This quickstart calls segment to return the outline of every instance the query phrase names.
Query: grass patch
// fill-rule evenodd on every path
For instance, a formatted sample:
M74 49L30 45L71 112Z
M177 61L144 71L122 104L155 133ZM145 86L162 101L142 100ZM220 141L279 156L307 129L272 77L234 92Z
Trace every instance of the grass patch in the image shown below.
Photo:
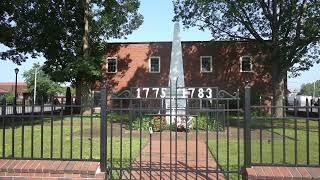
M297 141L295 141L295 136L295 132L290 125L285 130L285 137L281 128L274 128L273 131L274 135L273 146L270 135L271 129L266 129L262 130L269 132L268 136L263 136L261 141L257 138L252 138L251 143L251 157L252 163L264 163L269 164L273 163L282 164L295 164L295 142L297 143L297 164L307 164L307 134L302 123L297 129ZM214 140L209 140L209 147L210 151L217 161L220 166L223 170L238 171L242 167L244 162L243 151L243 139L240 138L240 142L235 139L229 139L229 144L226 138L222 138L218 141ZM319 149L318 134L317 130L310 127L316 127L313 122L310 121L309 142L309 163L313 165L319 165ZM238 179L238 174L226 174L227 177L229 175L230 179ZM260 151L260 146L262 147L262 151ZM283 140L283 136L285 139L285 143Z
M108 138L108 144L109 142L107 155L108 153L107 159L109 163L108 166L114 168L126 168L130 166L130 138L123 138L122 141L122 148L120 148L120 139L118 138L114 138L112 143L113 145L113 150L112 155L111 157L110 148L110 138ZM138 157L140 150L140 143L139 138L132 138L132 162L135 161L136 157ZM111 179L119 179L120 175L120 170L113 170ZM146 143L146 139L143 138L141 144L142 147L141 152ZM122 159L120 159L120 155L122 152ZM111 165L111 161L112 159L112 163Z
M243 165L243 142L232 139L230 139L228 144L226 139L219 139L219 141L213 140L209 140L208 143L209 149L212 155L215 159L222 170L229 171L237 171L240 173L227 173L225 174L226 178L233 179L238 179L238 175L241 174L240 170ZM241 180L241 176L239 176L240 178ZM218 146L218 151L217 149Z
M52 122L50 118L43 118L43 125L41 119L34 120L34 125L32 129L32 119L20 119L15 121L15 128L13 129L11 125L12 123L11 119L6 119L6 128L1 127L0 132L0 157L2 157L3 151L6 158L12 157L12 146L14 146L14 157L35 158L58 158L89 159L98 160L100 157L100 117L82 117L84 118L76 117L71 118L67 117L62 120L61 118L54 118ZM122 161L122 167L128 167L130 163L130 141L132 141L132 161L136 158L139 153L140 138L136 137L129 137L124 135L122 139L122 148L120 146L120 137L116 136L112 138L112 158L111 155L111 139L109 134L107 140L107 159L109 163L112 160L113 167L120 167ZM5 148L3 148L3 132L5 132ZM146 143L146 139L142 136L142 148ZM41 144L43 144L43 154L41 154ZM122 150L122 159L120 159L120 151ZM12 136L14 136L14 144L12 141ZM71 137L72 139L72 147L71 144ZM51 133L52 135L52 142L51 139ZM43 136L41 135L43 131Z

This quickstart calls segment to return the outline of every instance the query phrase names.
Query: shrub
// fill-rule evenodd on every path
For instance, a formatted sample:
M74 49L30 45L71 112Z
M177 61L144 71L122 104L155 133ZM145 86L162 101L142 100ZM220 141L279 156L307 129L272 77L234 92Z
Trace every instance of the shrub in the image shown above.
M172 123L170 127L170 123L168 126L167 124L167 129L172 131L176 131L177 129L177 127L175 123Z
M164 117L156 116L146 116L141 119L142 118L137 118L132 124L132 129L139 130L140 128L140 123L141 125L141 129L144 130L148 130L150 126L151 128L152 126L153 131L156 132L160 131L162 128L162 130L167 129L166 119Z
M132 123L132 129L138 130L139 128L140 130L140 125L142 130L147 130L150 126L151 117L144 117L142 118L138 118L134 121Z
M151 123L153 130L153 131L157 132L159 131L167 128L167 123L165 117L155 116L152 119Z
M8 93L6 94L5 95L6 103L9 105L13 105L15 96L13 93Z
M171 127L168 123L167 125L166 119L165 117L157 116L145 116L142 118L135 118L137 119L132 122L132 129L136 130L140 130L140 122L141 124L141 129L143 130L148 130L151 126L154 132L158 132L162 129L163 130L169 130L176 131L176 124L172 122ZM202 130L206 130L208 123L208 130L211 131L223 131L224 129L223 123L218 121L214 118L208 116L207 118L205 115L199 115L197 119L198 123L198 126L196 126L196 119L194 116L193 121L193 128L191 129L197 130L195 129Z
M208 117L204 115L199 115L197 121L198 121L198 125L196 127L196 118L194 118L194 129L202 130L206 130L207 128L207 124L208 126L208 130L211 131L222 131L224 130L223 125L223 124L219 122L214 118L208 116Z

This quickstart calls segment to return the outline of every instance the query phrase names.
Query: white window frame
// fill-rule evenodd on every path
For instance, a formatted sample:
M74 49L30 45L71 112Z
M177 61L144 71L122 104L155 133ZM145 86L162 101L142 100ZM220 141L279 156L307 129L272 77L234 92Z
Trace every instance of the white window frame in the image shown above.
M240 72L253 72L253 57L248 55L244 55L246 56L241 56L240 59ZM243 58L250 58L250 71L244 71L242 70L242 66Z
M149 59L149 73L160 73L161 69L161 60L160 56L151 56ZM159 61L159 71L151 71L151 59L158 59Z
M118 71L118 61L117 57L107 57L106 64L106 72L109 73L117 73ZM115 58L116 62L116 68L115 72L109 72L108 69L108 62L110 59L114 60Z
M212 60L212 56L200 56L200 72L203 73L209 73L213 71L213 66L212 63L213 65ZM210 71L203 71L202 66L202 59L205 58L209 58L210 60Z

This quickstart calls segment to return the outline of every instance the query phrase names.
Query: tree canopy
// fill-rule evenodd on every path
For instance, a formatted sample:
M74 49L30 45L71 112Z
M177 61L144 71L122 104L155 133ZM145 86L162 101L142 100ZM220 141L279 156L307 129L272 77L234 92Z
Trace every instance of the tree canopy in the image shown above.
M2 52L0 52L0 58L3 60L11 59L14 63L19 64L24 61L26 60L26 53L31 53L30 49L26 49L22 51L22 50L15 46L16 40L15 42L15 37L17 32L15 32L15 28L18 24L14 23L12 19L14 15L15 8L13 4L14 3L9 0L4 0L0 1L0 43L1 43L9 47L10 49L6 51Z
M285 71L289 69L294 73L300 70L307 70L315 62L320 63L319 55L320 51L315 45L320 42L320 1L314 0L297 0L293 1L281 0L259 0L255 1L251 0L214 0L210 1L204 0L178 0L174 3L175 15L175 19L181 19L185 27L196 26L202 29L209 29L212 33L213 37L218 40L223 39L232 39L257 40L268 46L277 46L281 57L277 59ZM316 51L307 55L308 50ZM264 40L271 40L271 44ZM302 56L309 55L306 57Z
M315 81L315 83L306 83L301 86L300 94L311 96L313 96L313 93L316 93L314 94L316 97L320 97L320 80L316 80L318 81Z
M35 87L35 72L37 72L37 76L36 81L37 79L36 92L36 103L41 103L43 97L44 102L45 101L52 95L56 95L64 92L64 88L58 83L51 80L49 76L43 71L42 67L36 64L34 64L32 68L29 70L24 72L23 76L25 79L29 93L33 95Z
M18 64L26 59L26 54L30 54L34 57L41 55L46 59L43 69L54 81L61 82L70 82L76 87L76 104L81 104L82 96L87 97L89 89L95 81L99 79L101 74L101 65L104 53L105 43L111 38L115 38L124 37L140 26L143 21L143 17L138 11L140 4L139 0L74 0L70 1L60 0L37 0L33 1L23 0L12 1L8 0L1 1L0 18L0 27L11 33L3 38L0 38L0 42L11 48L7 51L0 53L2 59L12 60Z
M77 79L86 79L90 80L95 79L100 75L100 65L105 43L108 39L123 37L131 33L141 25L143 21L143 16L139 14L138 9L140 4L138 0L75 0L71 1L57 0L38 0L34 1L22 0L13 1L9 0L2 0L0 11L0 42L9 47L9 50L0 54L2 59L12 60L18 64L26 59L25 53L35 56L43 55L46 60L43 70L47 72L53 80L61 82L66 81L73 82ZM88 21L88 31L89 55L83 58L83 47L84 34L86 30L85 23L85 16Z
M269 51L269 58L265 63L271 70L273 86L274 105L279 106L283 104L282 100L284 95L284 83L289 70L293 76L299 75L299 71L307 70L315 63L319 63L320 51L319 45L320 39L320 1L316 0L295 0L291 1L285 0L193 0L178 0L174 2L175 20L182 20L183 25L188 28L194 26L203 29L209 29L216 40L226 39L237 40L254 40L260 42L264 47L264 49ZM281 115L280 107L276 114Z

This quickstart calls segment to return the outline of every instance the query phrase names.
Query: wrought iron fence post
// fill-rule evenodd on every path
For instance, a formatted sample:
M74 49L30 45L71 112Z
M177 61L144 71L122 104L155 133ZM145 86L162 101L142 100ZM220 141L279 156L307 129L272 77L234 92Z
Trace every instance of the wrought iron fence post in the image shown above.
M245 104L244 111L245 109L244 118L244 165L245 167L249 167L251 164L251 134L250 130L251 120L251 109L250 111L251 105L251 89L250 85L247 84L245 87Z
M4 97L2 100L2 106L1 111L2 109L1 115L6 115L6 105L7 107L6 103L6 99Z
M44 99L42 95L41 100L40 112L44 112Z
M106 115L107 101L106 103L107 94L106 85L105 81L103 81L101 89L101 102L100 106L101 110L100 111L101 115L100 128L100 167L102 172L105 172L106 170Z
M25 110L26 102L25 104L26 99L25 101L25 96L23 96L22 103L22 114L25 114Z

